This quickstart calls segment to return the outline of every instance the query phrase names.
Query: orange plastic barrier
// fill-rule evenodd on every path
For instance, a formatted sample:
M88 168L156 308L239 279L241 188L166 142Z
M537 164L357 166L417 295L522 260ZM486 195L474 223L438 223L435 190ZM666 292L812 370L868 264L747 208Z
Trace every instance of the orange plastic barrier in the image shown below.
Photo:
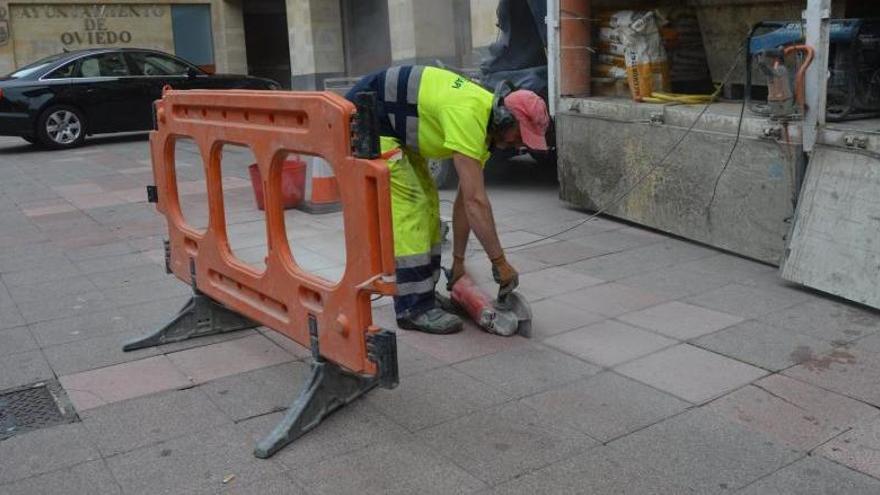
M168 268L180 279L192 284L202 293L235 312L287 336L308 348L312 345L309 329L310 320L317 324L317 342L320 356L356 374L376 374L376 364L368 357L367 336L381 330L372 324L370 294L392 295L395 289L389 177L387 166L382 160L358 158L353 155L352 122L356 107L342 97L326 92L198 91L167 90L155 108L157 128L150 136L159 211L168 218ZM320 156L333 166L343 208L347 264L340 282L332 284L301 269L292 256L285 229L280 175L284 158L289 152ZM220 165L221 147L226 143L248 146L256 157L265 195L268 250L265 272L260 273L233 255L227 238ZM175 174L175 139L190 136L198 146L205 166L210 217L208 229L203 234L187 224L180 207Z

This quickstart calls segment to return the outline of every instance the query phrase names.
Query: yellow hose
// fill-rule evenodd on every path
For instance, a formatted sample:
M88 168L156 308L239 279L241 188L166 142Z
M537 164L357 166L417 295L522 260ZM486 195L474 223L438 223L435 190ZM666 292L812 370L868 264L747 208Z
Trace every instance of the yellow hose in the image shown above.
M651 96L642 98L642 101L651 103L670 104L668 103L687 104L702 104L712 102L721 94L722 85L717 85L715 91L711 94L686 94L659 92L652 92Z

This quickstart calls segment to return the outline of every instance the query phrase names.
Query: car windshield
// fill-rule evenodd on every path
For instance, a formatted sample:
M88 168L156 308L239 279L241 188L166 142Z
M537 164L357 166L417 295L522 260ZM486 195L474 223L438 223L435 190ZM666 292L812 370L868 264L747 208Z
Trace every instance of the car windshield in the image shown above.
M7 75L6 77L13 78L23 78L48 67L68 55L66 53L62 53L44 58L23 67Z

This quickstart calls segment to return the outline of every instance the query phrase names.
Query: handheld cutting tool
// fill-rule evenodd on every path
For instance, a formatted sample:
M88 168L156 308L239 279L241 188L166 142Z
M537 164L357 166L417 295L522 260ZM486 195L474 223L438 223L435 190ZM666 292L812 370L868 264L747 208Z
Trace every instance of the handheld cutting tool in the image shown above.
M524 297L515 291L505 296L502 300L494 299L480 288L469 275L464 275L451 287L449 300L453 308L468 315L481 328L489 333L504 336L520 335L527 338L531 338L531 324L532 314L530 306ZM448 279L450 275L449 270L444 270Z

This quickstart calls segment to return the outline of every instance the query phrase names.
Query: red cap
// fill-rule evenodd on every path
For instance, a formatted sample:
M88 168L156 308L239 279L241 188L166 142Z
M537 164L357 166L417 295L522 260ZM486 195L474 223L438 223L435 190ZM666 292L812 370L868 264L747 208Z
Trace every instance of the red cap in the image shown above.
M512 92L504 97L503 104L513 115L518 122L523 142L530 149L541 151L548 149L545 135L549 122L549 117L546 104L542 98L532 91L520 89Z

